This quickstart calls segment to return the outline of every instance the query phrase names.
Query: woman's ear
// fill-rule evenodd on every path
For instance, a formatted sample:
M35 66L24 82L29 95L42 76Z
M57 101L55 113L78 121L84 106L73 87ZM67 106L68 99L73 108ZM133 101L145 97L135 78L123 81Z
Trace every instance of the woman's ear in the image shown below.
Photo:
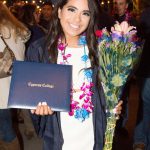
M58 17L60 20L61 16L61 9L59 7L58 12Z

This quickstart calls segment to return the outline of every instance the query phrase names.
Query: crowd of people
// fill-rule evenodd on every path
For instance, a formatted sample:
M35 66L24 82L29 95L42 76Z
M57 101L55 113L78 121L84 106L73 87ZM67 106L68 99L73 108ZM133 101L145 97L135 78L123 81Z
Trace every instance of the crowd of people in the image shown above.
M128 0L113 0L113 8L110 14L110 11L102 10L98 0L58 0L54 5L50 2L45 2L41 7L40 12L37 8L36 4L30 3L16 3L12 6L8 7L1 2L0 3L0 54L4 50L6 46L2 39L3 38L14 54L17 60L22 60L49 63L61 64L61 63L73 66L73 86L71 102L77 104L76 108L71 107L72 116L65 112L55 112L44 102L39 102L36 109L31 111L18 109L15 117L21 117L24 121L26 127L24 134L30 138L34 137L34 127L36 132L43 140L43 150L70 150L70 146L72 150L103 150L105 142L106 118L106 103L102 86L98 75L99 71L98 50L98 42L94 32L98 29L101 29L105 27L110 31L115 22L127 21L131 26L135 26L138 31L138 36L144 40L143 52L137 68L130 79L127 83L122 94L123 106L121 100L116 106L116 113L120 115L120 120L117 122L116 131L124 127L124 123L128 117L128 97L132 80L136 80L140 89L139 106L139 110L133 140L133 150L149 150L150 134L150 117L149 104L150 106L149 91L150 87L149 82L149 50L150 46L149 44L150 24L149 20L150 12L150 2L147 0L142 0L143 5L140 17L135 17L129 9L130 1ZM18 139L14 129L13 130L12 110L7 109L7 103L9 91L11 76L3 78L0 78L0 150L20 150L19 140ZM88 111L80 106L85 104L83 99L79 100L82 94L82 87L83 83L90 84L93 94L88 97L90 102L90 108L93 108L86 119L81 123L74 115L76 111L81 110ZM80 45L78 44L80 39L84 34L86 41ZM86 61L80 58L87 56ZM63 54L70 56L65 59ZM62 46L60 51L59 46L60 44ZM84 73L88 71L88 75Z

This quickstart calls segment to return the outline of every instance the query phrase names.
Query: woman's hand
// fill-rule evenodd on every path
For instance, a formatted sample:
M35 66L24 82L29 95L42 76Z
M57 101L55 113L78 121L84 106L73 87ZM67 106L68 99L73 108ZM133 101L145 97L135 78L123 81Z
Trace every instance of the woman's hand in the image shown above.
M53 112L49 106L48 106L46 102L39 102L39 103L36 108L37 109L31 110L32 115L33 114L40 115L51 115L55 112L54 111Z
M121 99L114 109L114 112L116 116L116 120L117 119L121 118L119 116L121 113L123 101Z

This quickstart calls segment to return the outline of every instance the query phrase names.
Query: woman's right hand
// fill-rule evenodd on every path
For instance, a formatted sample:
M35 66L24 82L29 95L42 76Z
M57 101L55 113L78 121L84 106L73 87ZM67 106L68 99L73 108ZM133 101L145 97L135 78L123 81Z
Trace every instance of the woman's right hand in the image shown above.
M49 106L48 106L46 102L39 102L39 103L36 108L36 109L31 110L32 115L33 114L40 115L44 116L42 115L51 115L55 112L54 111L53 112Z

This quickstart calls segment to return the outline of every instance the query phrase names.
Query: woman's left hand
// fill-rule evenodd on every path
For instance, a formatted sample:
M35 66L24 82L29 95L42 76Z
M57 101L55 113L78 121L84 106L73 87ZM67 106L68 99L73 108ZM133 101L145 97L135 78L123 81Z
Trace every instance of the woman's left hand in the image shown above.
M117 115L120 115L121 113L123 101L121 99L114 109L114 113Z

